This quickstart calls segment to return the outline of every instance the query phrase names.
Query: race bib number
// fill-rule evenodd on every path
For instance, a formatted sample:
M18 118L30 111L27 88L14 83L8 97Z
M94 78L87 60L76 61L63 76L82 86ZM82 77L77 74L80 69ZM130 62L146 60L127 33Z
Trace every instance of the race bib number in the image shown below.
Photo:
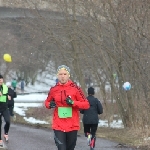
M59 118L67 118L72 117L72 107L58 107L58 114Z

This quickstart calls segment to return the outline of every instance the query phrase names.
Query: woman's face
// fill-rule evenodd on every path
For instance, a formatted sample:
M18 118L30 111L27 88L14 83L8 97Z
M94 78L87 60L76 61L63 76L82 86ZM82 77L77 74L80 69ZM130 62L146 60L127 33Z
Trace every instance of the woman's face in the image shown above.
M64 69L60 69L62 70L59 70L58 74L57 74L59 82L62 84L65 84L69 79L69 73Z
M1 77L0 81L0 85L4 84L3 83L3 79Z

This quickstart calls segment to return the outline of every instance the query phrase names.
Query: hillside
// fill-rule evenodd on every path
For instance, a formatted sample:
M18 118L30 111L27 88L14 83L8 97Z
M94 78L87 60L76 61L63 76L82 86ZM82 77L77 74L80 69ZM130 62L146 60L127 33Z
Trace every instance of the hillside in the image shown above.
M42 1L44 0L40 1L42 0L36 0L28 1L30 0L25 1L19 0L0 0L0 5L1 7L5 7L20 8L25 8L34 9L36 8L41 9L45 9L54 10L52 11L56 10L56 8L55 4L51 3L53 2Z

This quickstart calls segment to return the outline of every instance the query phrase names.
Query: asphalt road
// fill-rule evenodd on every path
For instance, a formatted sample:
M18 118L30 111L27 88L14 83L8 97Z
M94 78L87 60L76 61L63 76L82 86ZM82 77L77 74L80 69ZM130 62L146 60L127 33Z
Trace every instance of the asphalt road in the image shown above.
M14 124L11 124L9 135L9 142L7 145L8 150L57 150L57 149L54 142L53 135L53 131L52 131L48 129L40 129L26 126ZM100 139L102 138L97 138L95 150L134 150L130 148L118 148L115 146L119 144L108 140ZM78 135L77 143L75 149L76 150L89 150L89 147L87 146L86 139L83 135Z

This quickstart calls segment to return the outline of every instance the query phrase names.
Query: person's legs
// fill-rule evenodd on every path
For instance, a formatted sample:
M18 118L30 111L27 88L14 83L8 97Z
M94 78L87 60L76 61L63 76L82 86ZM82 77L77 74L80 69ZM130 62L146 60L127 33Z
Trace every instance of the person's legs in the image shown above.
M89 135L91 133L90 128L90 124L83 124L84 128L85 137L88 137L88 133Z
M67 145L66 143L67 147L66 150L74 150L75 146L76 146L77 136L77 132L75 129L74 131L68 132L67 133L67 139L66 137L67 141Z
M99 124L91 124L91 131L92 137L95 137L98 125Z
M84 129L85 137L87 137L87 141L88 147L90 145L92 136L91 133L91 124L84 124L83 127L84 125Z
M4 132L5 135L8 135L10 124L10 117L8 109L6 109L6 110L2 112L2 114L4 118L5 121Z
M91 145L90 143L91 148L94 148L95 147L96 137L96 133L98 125L99 124L91 124L91 132L92 136L91 141Z
M24 88L21 88L21 92L23 93L24 92Z
M0 147L3 147L3 141L1 135L2 131L1 133L2 120L1 113L0 114Z
M2 140L1 134L2 134L1 130L2 122L2 117L0 113L0 140Z
M66 132L58 131L59 130L54 130L54 138L56 146L57 146L58 150L66 150Z

